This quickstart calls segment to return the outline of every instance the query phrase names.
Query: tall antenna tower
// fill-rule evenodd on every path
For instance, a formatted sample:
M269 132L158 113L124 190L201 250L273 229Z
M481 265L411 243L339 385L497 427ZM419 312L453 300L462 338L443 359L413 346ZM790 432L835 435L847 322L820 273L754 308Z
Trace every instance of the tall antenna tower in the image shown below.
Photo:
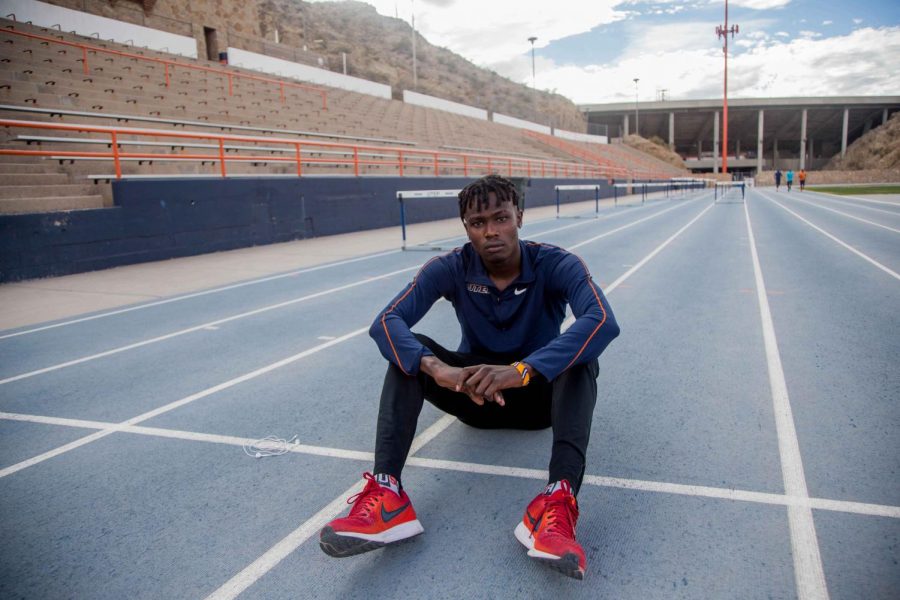
M722 156L722 172L727 174L728 123L728 106L727 102L728 94L728 69L727 65L728 57L728 35L730 34L733 38L735 34L739 33L739 28L737 24L729 28L728 21L728 0L725 0L725 22L724 26L716 26L717 39L724 39L724 44L723 48L724 58L724 85L723 108L723 133Z

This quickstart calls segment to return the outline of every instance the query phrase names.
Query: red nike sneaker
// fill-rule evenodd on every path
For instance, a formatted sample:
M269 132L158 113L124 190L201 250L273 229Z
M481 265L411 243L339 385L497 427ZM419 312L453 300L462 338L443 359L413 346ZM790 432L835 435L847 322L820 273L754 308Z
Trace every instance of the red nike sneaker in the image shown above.
M515 538L528 549L528 556L540 561L570 577L582 580L586 567L586 558L582 548L575 539L575 527L579 513L577 503L568 481L562 480L555 490L550 486L530 503L526 509L524 516L515 529Z
M417 518L408 496L402 489L399 494L378 484L372 474L364 473L367 484L361 492L350 497L346 502L353 505L348 516L333 520L320 531L320 548L327 554L333 557L346 557L362 553L421 534L424 530Z

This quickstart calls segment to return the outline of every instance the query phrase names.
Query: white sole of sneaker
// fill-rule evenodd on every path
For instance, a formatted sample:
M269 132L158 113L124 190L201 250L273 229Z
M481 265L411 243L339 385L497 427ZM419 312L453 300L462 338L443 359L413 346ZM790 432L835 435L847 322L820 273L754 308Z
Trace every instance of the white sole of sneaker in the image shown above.
M565 557L558 556L534 549L534 539L531 533L524 523L520 522L514 530L514 535L519 542L528 549L527 556L537 559L549 564L551 567L570 577L580 580L584 578L584 571L577 566L577 559L574 555L570 554ZM575 563L571 564L574 559Z
M386 544L402 540L423 533L424 529L417 519L396 526L377 534L350 533L348 532L334 532L337 535L378 542Z
M519 523L515 529L514 534L517 540L528 549L528 556L535 558L542 558L556 560L560 559L561 557L535 549L534 546L534 539L531 533L522 521Z

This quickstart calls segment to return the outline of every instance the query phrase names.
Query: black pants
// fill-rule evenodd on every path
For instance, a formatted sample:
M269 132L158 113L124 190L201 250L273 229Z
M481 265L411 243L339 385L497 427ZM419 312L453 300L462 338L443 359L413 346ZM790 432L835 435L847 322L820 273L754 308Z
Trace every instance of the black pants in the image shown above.
M470 426L484 429L501 428L534 430L553 427L553 441L549 469L549 482L567 479L577 493L584 474L586 450L589 442L592 414L596 403L598 366L597 359L585 364L572 367L550 382L539 376L532 379L527 387L503 391L505 407L489 401L479 407L466 395L441 387L429 376L421 372L415 376L405 375L394 363L389 364L383 387L377 424L374 473L389 473L399 480L411 446L424 399ZM481 356L449 351L425 336L416 334L417 338L441 360L451 366L460 367L482 364L509 364L520 357L498 356Z

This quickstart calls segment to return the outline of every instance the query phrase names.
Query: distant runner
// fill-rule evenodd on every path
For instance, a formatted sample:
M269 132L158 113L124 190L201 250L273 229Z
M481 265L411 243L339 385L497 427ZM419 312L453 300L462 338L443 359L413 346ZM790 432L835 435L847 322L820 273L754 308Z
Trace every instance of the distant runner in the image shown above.
M782 173L779 169L775 171L774 176L776 188L776 191L779 191L782 178Z
M523 215L515 185L505 178L490 174L470 184L459 193L459 211L469 242L445 255L432 258L376 318L369 332L389 364L382 390L378 417L373 474L365 473L366 487L354 497L349 516L331 521L319 534L322 551L334 557L350 557L424 532L400 479L411 446L424 399L473 428L535 430L553 428L548 486L529 503L514 532L516 539L528 548L528 555L576 579L582 579L587 565L584 552L574 536L579 510L576 498L583 477L593 411L597 395L598 357L620 331L606 299L580 258L558 247L517 238ZM433 340L410 330L441 297L453 304L463 337L458 351L447 350ZM560 333L567 303L576 318L571 327ZM473 504L461 510L478 510Z
M806 182L807 174L805 170L801 169L798 174L798 179L800 186L800 192L804 191Z

